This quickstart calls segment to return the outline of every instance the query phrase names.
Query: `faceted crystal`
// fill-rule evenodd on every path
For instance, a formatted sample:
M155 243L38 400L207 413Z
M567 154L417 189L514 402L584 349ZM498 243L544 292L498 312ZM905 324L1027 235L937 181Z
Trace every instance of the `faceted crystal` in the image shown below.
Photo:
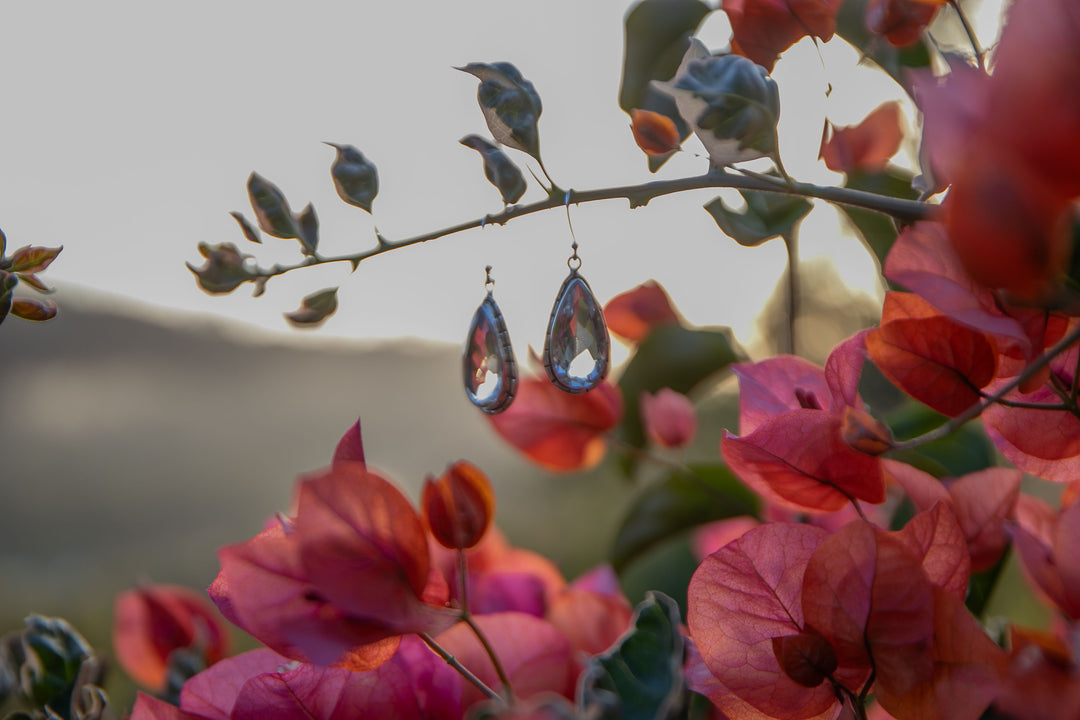
M483 301L473 317L468 334L463 359L463 379L468 399L486 413L494 414L506 409L513 400L517 384L516 363L503 317L490 293Z
M550 319L545 344L544 361L548 376L555 385L568 392L579 393L590 390L600 383L607 374L609 365L609 337L601 308L583 277L573 270L560 289Z

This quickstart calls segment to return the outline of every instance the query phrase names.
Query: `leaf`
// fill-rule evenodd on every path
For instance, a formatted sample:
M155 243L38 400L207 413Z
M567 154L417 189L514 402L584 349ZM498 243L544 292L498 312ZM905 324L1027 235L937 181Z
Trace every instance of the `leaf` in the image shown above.
M190 263L185 264L196 277L198 283L203 290L212 294L222 294L231 292L245 282L252 281L256 277L247 269L247 263L251 256L240 253L237 247L231 243L212 245L200 242L197 249L206 260L205 266L197 268Z
M15 251L9 260L6 271L32 274L45 270L62 250L63 246L52 248L32 246L26 246Z
M597 717L607 720L666 720L679 717L686 699L682 670L684 651L684 644L680 629L680 611L674 600L660 592L648 592L635 609L630 630L608 651L591 659L579 679L578 702L588 713L591 708L599 708Z
M478 151L482 156L485 176L500 192L504 204L509 205L516 203L522 196L526 189L526 182L520 170L499 148L478 135L468 135L460 140L460 144Z
M837 700L830 685L807 688L796 683L782 670L773 648L773 639L800 633L805 629L802 606L803 576L811 556L828 535L824 530L807 524L770 523L753 529L706 558L695 573L689 584L687 622L691 636L711 674L731 692L768 717L796 720L816 717L836 706Z
M689 44L689 38L713 8L699 0L641 0L627 13L625 23L625 42L623 68L619 96L619 105L627 114L636 109L660 113L671 120L676 126L679 144L690 135L690 128L680 115L673 99L652 85L652 81L664 81L673 77ZM668 158L660 156L649 156L649 169L655 173Z
M300 229L284 195L278 187L257 173L252 172L247 183L247 191L258 225L263 231L272 236L285 239L300 237Z
M55 289L44 284L36 275L23 273L16 273L18 279L40 293L49 294L55 292Z
M478 101L489 129L497 142L526 153L539 161L540 155L537 123L542 110L541 101L531 82L525 80L515 66L507 62L491 63L471 63L458 69L476 76L481 82L478 91Z
M233 211L229 213L237 222L245 238L251 242L261 244L262 240L259 229L251 224L241 212Z
M2 322L7 316L11 307L13 297L12 292L14 288L18 283L18 278L15 274L0 270L0 322Z
M498 434L532 461L550 470L576 470L590 467L602 460L606 447L606 433L616 426L623 414L623 402L619 389L605 381L589 392L578 394L564 393L545 379L524 379L518 385L518 393L512 405L500 414L487 416Z
M307 256L314 256L316 252L318 244L318 220L313 205L309 203L296 218L299 231L299 239L301 243L303 254Z
M854 498L875 504L885 501L884 477L879 459L854 450L844 442L841 434L842 416L820 410L798 409L783 412L761 423L751 434L739 437L725 430L721 444L723 458L740 479L770 501L797 511L830 512L841 509Z
M690 529L713 521L734 517L757 514L760 503L758 497L739 481L727 467L721 464L702 465L698 464L689 467L692 474L674 472L657 482L649 484L634 497L620 524L614 540L609 561L620 572L635 559L660 543L681 534Z
M906 543L913 554L921 559L922 567L930 583L955 595L962 602L967 592L971 566L965 535L950 501L936 503L932 508L919 513L902 528L891 534Z
M872 360L887 377L907 393L935 410L949 416L956 416L981 400L980 389L993 380L997 367L996 349L986 335L963 326L942 315L922 318L906 318L888 321L867 335L867 349Z
M649 280L644 283L628 291L618 294L606 303L603 309L605 321L610 331L632 343L640 343L653 328L662 325L680 323L678 315L665 289L656 280Z
M696 37L691 43L674 80L654 85L673 97L681 115L705 146L712 165L716 167L775 154L777 147L776 128L780 111L780 101L777 85L763 67L740 55L712 55Z
M371 213L373 201L378 193L378 177L376 168L358 149L351 145L342 145L326 142L338 152L331 168L331 174L336 192L343 201Z
M297 327L314 327L320 324L336 311L338 306L337 294L338 288L330 288L312 294L303 298L300 308L290 313L285 313L285 318L293 325Z
M724 370L744 357L742 349L736 344L729 329L713 330L698 330L685 328L672 324L662 324L656 326L648 333L627 365L618 383L626 405L620 432L624 440L637 447L643 447L645 439L640 420L639 398L642 392L655 392L664 387L688 395L699 383Z
M3 258L6 252L6 248L7 242L6 234L0 229L0 258Z
M739 190L748 207L742 212L731 211L718 196L704 206L722 231L741 245L752 248L774 237L785 236L792 232L796 224L809 213L813 206L809 201L799 196L746 190Z
M57 304L51 300L39 300L28 298L13 298L9 312L14 316L31 321L40 322L49 320L55 317L57 313Z

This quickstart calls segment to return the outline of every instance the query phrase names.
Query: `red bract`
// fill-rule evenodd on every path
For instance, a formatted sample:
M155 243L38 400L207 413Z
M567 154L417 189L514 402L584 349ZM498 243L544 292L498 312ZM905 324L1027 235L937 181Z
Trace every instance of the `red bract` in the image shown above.
M791 410L769 419L748 436L736 437L725 431L721 446L723 455L730 468L748 485L768 500L789 508L813 512L832 512L857 499L876 504L885 500L884 479L878 459L852 449L841 437L841 416L814 410Z
M951 73L940 87L925 79L916 82L916 93L926 117L924 138L930 165L954 185L945 203L947 232L969 274L982 285L1004 289L1025 302L1044 303L1053 299L1069 258L1071 243L1067 228L1071 205L1080 193L1075 167L1080 163L1080 105L1075 88L1080 86L1080 20L1074 3L1064 0L1021 0L1012 5L995 60L994 73L988 79L955 63Z
M589 392L578 394L565 393L546 380L528 379L520 381L514 403L505 412L488 416L498 434L534 462L551 470L576 470L591 467L601 460L606 449L605 433L614 428L621 419L623 410L622 398L617 387L605 381Z
M414 632L438 632L456 622L456 615L442 606L447 598L445 579L431 566L423 525L405 497L387 481L356 463L341 463L329 470L306 478L301 484L295 528L276 525L249 541L220 550L221 571L211 588L211 596L229 619L272 648L291 658L327 665L336 664L358 670L377 666L394 653L399 635Z
M995 709L1019 720L1072 720L1080 715L1080 670L1073 659L1076 655L1071 646L1061 638L1047 632L1013 626L1009 631L1010 663L1003 687L995 703Z
M1069 482L1080 476L1080 419L1066 410L1043 409L1023 407L1005 407L995 404L984 412L983 419L990 437L1006 457L1020 469L1046 479L1059 482ZM1070 387L1075 371L1079 349L1075 346L1050 362L1049 370L1064 387ZM1048 382L1029 393L1014 391L1006 395L1006 400L1057 406L1061 399ZM986 388L991 392L1006 380L1002 379Z
M188 650L202 657L208 666L222 659L228 653L228 638L223 619L210 604L206 596L183 587L171 585L149 585L120 593L114 602L113 647L118 661L126 673L139 684L157 691L164 690L170 654L178 650Z
M830 170L848 173L855 171L873 173L882 170L890 158L898 151L903 136L899 103L889 102L881 105L868 115L857 125L839 128L831 125L831 137L823 141L819 156Z
M654 280L649 280L641 285L613 297L604 307L603 311L606 323L611 332L633 343L641 342L654 327L669 324L679 324L679 318L666 292L661 285Z
M682 447L693 440L697 429L697 417L692 403L686 396L668 388L661 388L655 395L644 391L640 399L641 416L646 436L654 443L662 447Z
M835 694L828 682L811 689L799 684L784 674L773 648L773 639L801 634L805 628L802 606L803 573L812 554L827 536L823 530L806 525L785 523L773 523L753 529L704 560L695 573L689 585L687 621L690 633L707 669L725 689L766 716L799 720L825 714L837 706ZM844 676L856 689L867 673L861 671L857 677ZM707 683L694 683L707 691Z
M333 457L332 464L336 465L342 462L357 462L363 464L365 461L359 418L341 438L335 450Z
M475 621L489 640L504 669L517 697L528 698L542 692L554 692L572 699L575 679L575 667L571 659L571 648L567 638L548 622L525 613L507 612L476 617ZM462 623L437 636L437 642L469 669L489 687L499 693L500 681L488 654L471 629ZM479 690L470 685L464 688L462 704L466 707L484 698Z
M750 59L770 71L779 55L803 37L811 36L827 41L834 35L836 24L836 16L842 3L838 0L723 0L721 7L729 18L733 33L732 50Z
M967 328L940 314L914 296L898 303L898 293L888 293L883 314L882 325L867 335L867 350L872 360L885 375L907 393L937 411L950 416L958 415L980 400L980 390L993 380L997 369L997 348L986 334ZM911 303L924 307L913 314Z
M435 538L445 547L460 549L473 547L480 541L490 525L494 512L495 499L493 490L486 476L474 465L465 461L460 461L450 466L444 475L436 481L430 477L425 481L422 499L424 517Z
M679 134L674 122L667 116L653 111L635 109L631 110L632 132L636 143L646 154L663 156L671 153L678 149L681 144Z
M871 32L884 36L892 46L903 47L917 42L926 26L931 22L939 8L945 4L945 0L870 0L866 12L866 25Z
M1080 563L1077 558L1076 548L1080 545L1080 505L1074 503L1057 513L1044 502L1028 496L1021 496L1016 509L1017 525L1014 532L1014 544L1026 575L1035 587L1054 605L1069 618L1080 619Z
M252 720L270 717L283 720L346 720L362 710L364 718L382 719L455 720L461 716L461 678L416 638L408 638L393 659L374 670L362 673L293 662L269 650L257 650L229 659L197 675L185 684L178 708L141 694L132 715L133 720L176 720L201 718L207 720Z
M610 566L603 565L576 579L553 599L547 613L547 620L567 637L577 658L579 666L589 656L606 651L626 630L634 612L619 586L618 578Z
M906 492L919 510L927 510L940 502L948 505L955 514L971 559L971 570L978 572L993 566L1000 557L1008 542L1005 523L1013 514L1019 495L1021 472L1006 468L990 468L963 476L945 484L929 474L902 463L885 460L886 471ZM966 576L962 584L966 588Z

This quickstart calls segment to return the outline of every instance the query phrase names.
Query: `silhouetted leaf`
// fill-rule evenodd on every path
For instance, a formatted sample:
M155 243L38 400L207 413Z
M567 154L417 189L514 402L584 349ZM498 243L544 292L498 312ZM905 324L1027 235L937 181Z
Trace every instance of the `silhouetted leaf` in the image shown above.
M507 62L490 63L471 63L458 69L476 76L481 81L478 91L478 100L489 129L498 143L527 153L539 161L540 155L537 123L542 110L541 101L531 82L525 80L515 66Z
M908 69L930 67L930 53L925 41L921 40L904 48L898 48L891 45L882 37L873 34L868 30L866 22L866 10L869 0L848 0L842 4L837 19L836 34L864 53L862 59L874 62L889 74L905 90L909 87L904 74Z
M675 73L689 44L689 39L705 17L711 12L711 8L699 0L641 0L626 15L623 71L619 96L620 107L628 113L636 109L660 113L675 122L680 143L690 135L690 128L680 115L673 99L650 84L655 80L662 81L670 79ZM649 156L649 171L656 172L666 160L668 156Z
M662 593L648 592L642 602L636 607L630 630L608 651L591 659L580 680L579 702L603 720L665 720L679 716L687 700L682 671L684 643L680 629L680 611L675 601Z
M298 240L300 240L303 254L309 256L314 256L318 245L318 219L313 206L310 202L301 212L297 217L297 223L300 231Z
M253 171L248 179L247 188L249 198L259 226L264 232L275 237L287 239L298 237L300 233L296 220L282 191L275 185Z
M870 210L843 205L836 206L849 218L858 230L865 244L873 253L882 267L890 249L898 234L894 221L888 216ZM854 173L848 175L845 187L892 197L914 199L918 194L911 186L912 176L905 171L889 166L885 171L870 175Z
M293 325L297 327L314 327L320 324L336 311L338 305L337 294L338 288L330 288L312 294L303 298L300 308L290 313L285 313L285 318Z
M200 242L197 249L206 260L205 266L198 268L187 262L187 267L194 273L201 288L210 294L222 294L231 292L243 283L253 279L253 274L246 268L246 262L252 257L240 253L236 246L231 243L212 245Z
M658 544L708 522L745 515L753 516L757 514L760 501L723 463L705 465L699 464L690 466L690 473L675 472L658 482L648 485L635 497L621 523L615 538L610 560L613 566L620 571L633 560Z
M477 135L469 135L461 139L460 143L479 152L483 159L485 177L499 190L504 204L509 205L517 202L522 196L526 189L526 182L520 170L497 146Z
M723 232L741 245L749 247L758 245L772 238L790 233L794 227L812 208L810 201L795 195L745 190L739 190L748 207L742 212L733 211L724 204L719 196L704 206Z
M326 144L336 149L337 154L331 169L331 173L336 192L344 202L372 213L372 204L378 192L378 178L376 167L356 148L350 145L342 145L326 142Z
M24 273L16 273L19 280L41 293L50 294L54 292L54 289L44 284L36 275Z
M2 322L7 316L12 304L12 291L18 282L18 278L13 274L0 269L0 322Z
M262 244L261 235L259 229L252 225L243 214L237 211L233 211L229 213L236 221L246 239L253 243Z

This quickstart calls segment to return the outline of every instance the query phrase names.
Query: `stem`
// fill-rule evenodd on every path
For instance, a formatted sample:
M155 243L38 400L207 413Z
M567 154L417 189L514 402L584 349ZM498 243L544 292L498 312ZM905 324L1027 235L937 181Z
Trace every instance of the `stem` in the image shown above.
M457 659L443 648L427 633L420 633L419 637L443 660L477 688L490 699L503 700L500 696L460 663Z
M725 172L711 172L703 175L671 180L654 181L641 184L573 192L573 202L577 204L617 199L629 200L631 208L643 206L657 197L696 189L731 188L788 194L817 198L840 204L867 209L885 214L904 222L931 219L938 206L929 203L885 196L850 188L822 186L794 181L790 185L779 179L772 183L762 178ZM564 206L566 196L561 192L544 200L529 204L511 206L500 212L395 242L381 241L375 248L354 254L331 257L307 258L294 265L276 265L270 268L256 270L252 279L278 276L299 268L337 262L349 262L355 267L362 261L376 255L491 224L502 225L519 217Z
M974 30L970 23L966 14L960 5L959 0L949 0L949 3L953 8L956 13L971 44L980 69L985 69L985 56Z
M1054 358L1080 339L1080 323L1062 339L1030 364L1019 374L982 402L972 405L969 409L932 430L914 438L893 444L892 450L903 450L912 449L946 436L967 422L979 416L986 409L1009 393L1051 362Z
M612 434L608 434L608 439L611 443L619 446L619 448L638 459L647 461L667 467L677 472L693 475L695 474L689 467L684 464L668 459L642 448L633 445L623 439Z
M794 230L782 236L784 242L788 260L787 273L788 334L789 354L797 355L796 344L796 322L799 311L799 298L797 234Z
M514 696L509 679L498 657L486 636L475 622L469 610L468 597L468 573L466 553L464 549L459 548L457 552L458 562L459 594L461 602L460 614L461 620L468 625L483 647L490 659L503 687L508 704L514 704Z

